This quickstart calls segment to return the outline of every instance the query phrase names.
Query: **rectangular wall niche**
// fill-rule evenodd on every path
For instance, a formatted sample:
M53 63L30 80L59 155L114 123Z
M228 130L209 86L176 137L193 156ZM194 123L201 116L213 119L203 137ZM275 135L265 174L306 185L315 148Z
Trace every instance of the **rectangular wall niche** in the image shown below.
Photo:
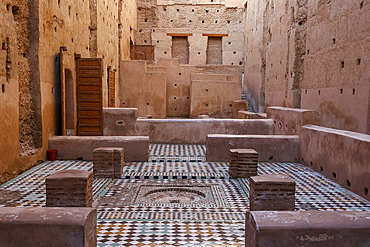
M222 64L222 37L210 37L209 35L208 39L207 52L207 64Z
M178 58L180 64L188 64L189 58L189 52L188 37L186 36L172 36L172 58Z

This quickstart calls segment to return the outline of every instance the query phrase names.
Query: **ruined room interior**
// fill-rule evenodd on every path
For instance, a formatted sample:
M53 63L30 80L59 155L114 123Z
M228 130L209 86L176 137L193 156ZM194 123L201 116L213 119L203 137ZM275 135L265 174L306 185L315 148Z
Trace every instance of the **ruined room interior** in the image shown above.
M0 246L297 246L370 246L370 21L370 0L122 0L0 0L0 9Z

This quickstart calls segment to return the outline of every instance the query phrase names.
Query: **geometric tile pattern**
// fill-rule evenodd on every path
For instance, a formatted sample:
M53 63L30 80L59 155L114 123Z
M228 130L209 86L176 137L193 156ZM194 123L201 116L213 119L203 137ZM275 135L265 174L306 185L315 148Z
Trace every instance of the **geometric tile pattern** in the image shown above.
M165 247L175 246L244 246L244 233L245 229L243 221L237 222L199 222L187 221L183 222L153 221L146 221L98 221L98 238L99 246L167 246ZM119 236L118 238L108 237L112 235Z
M205 162L205 145L183 145L151 144L149 162L125 162L122 179L93 179L93 190L94 206L98 211L98 246L244 246L244 226L245 212L249 210L249 178L230 179L228 173L228 164L224 162ZM284 163L258 163L258 174L286 174L296 182L295 204L296 210L343 211L370 211L370 203L359 196L344 188L311 169L300 164ZM0 206L33 207L45 206L45 178L57 171L69 169L78 169L92 171L92 162L82 161L48 161L28 171L14 179L0 186ZM180 185L209 187L208 199L195 204L146 202L137 201L134 197L142 186L151 186L159 188L175 184Z

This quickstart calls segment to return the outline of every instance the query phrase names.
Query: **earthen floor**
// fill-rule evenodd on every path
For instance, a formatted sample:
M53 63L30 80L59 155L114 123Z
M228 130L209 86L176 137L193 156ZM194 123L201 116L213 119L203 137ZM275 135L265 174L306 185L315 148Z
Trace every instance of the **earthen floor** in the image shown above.
M150 145L150 157L149 162L125 163L122 179L94 179L93 186L94 207L98 209L98 246L244 246L244 225L245 213L249 208L249 179L230 179L228 175L228 168L227 163L213 163L205 162L205 145ZM343 211L370 211L370 203L357 195L349 191L311 169L300 164L284 163L259 163L258 168L258 174L286 174L296 181L296 210ZM40 207L45 206L45 178L56 171L68 169L80 169L92 171L92 162L80 161L48 161L34 168L1 186L0 191L0 206L29 207Z

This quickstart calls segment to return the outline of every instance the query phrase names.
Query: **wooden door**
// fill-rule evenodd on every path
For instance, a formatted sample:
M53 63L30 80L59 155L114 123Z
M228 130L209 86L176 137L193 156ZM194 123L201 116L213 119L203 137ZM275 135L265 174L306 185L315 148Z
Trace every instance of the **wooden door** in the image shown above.
M103 127L102 114L103 108L102 103L102 59L96 58L80 58L76 60L77 86L77 135L82 136L96 136L103 135Z
M113 70L109 70L108 74L109 78L108 87L108 98L109 102L108 106L111 107L115 107L115 72Z

